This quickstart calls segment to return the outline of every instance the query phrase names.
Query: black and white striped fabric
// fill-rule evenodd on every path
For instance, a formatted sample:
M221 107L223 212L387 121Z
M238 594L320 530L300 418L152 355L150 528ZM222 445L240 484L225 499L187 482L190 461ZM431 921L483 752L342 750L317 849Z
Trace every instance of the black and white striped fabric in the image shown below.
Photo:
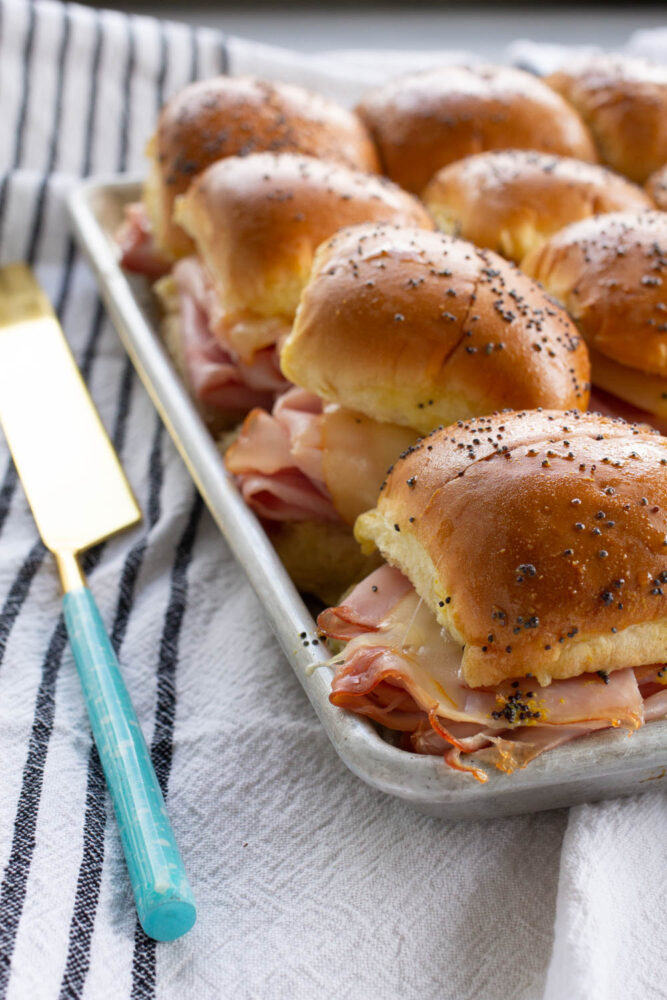
M142 526L90 553L86 567L146 735L197 897L200 920L182 941L156 946L138 928L115 826L62 624L58 579L38 537L3 441L0 451L0 1000L278 998L287 1000L429 998L601 998L662 996L664 927L658 917L667 812L662 795L574 810L569 822L565 811L486 823L449 824L429 819L366 788L338 761L264 621L262 611L206 512L105 316L94 284L68 233L62 195L79 176L141 169L143 147L162 101L190 80L219 73L253 72L299 81L351 99L368 78L332 59L318 61L179 25L54 3L0 0L0 259L29 259L53 301L145 514ZM650 970L637 993L637 969Z

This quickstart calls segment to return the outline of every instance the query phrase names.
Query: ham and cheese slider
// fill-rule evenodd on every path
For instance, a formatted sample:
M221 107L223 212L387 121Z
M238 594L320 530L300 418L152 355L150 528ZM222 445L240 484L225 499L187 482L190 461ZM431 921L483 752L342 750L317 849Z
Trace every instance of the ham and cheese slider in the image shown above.
M566 313L547 298L540 288L508 262L469 243L426 230L367 224L343 230L318 249L309 281L302 294L293 329L281 350L281 370L297 387L278 400L272 414L258 409L250 413L237 440L226 453L226 465L237 477L243 496L264 521L291 525L290 535L311 522L352 524L357 515L374 504L388 465L419 436L442 424L506 407L587 407L589 395L589 366L586 348ZM283 558L293 575L300 572L291 559ZM327 580L327 559L321 565L321 576Z
M649 175L667 162L667 67L641 59L612 55L602 55L569 60L568 65L545 78L545 82L568 101L577 111L590 129L601 161L636 182L643 183Z
M358 518L354 534L367 551L377 548L387 561L337 606L319 615L321 631L347 644L336 658L331 701L405 733L407 745L421 752L444 753L446 763L487 780L479 764L486 761L509 773L548 749L597 729L622 727L632 730L667 713L667 440L646 427L581 412L518 411L459 422L424 438L394 464L375 508Z
M390 221L433 229L433 221L419 201L386 179L298 154L259 153L245 157L229 157L208 167L177 202L175 217L196 246L196 254L176 262L170 275L155 286L168 316L165 327L168 346L205 418L216 426L256 405L270 406L276 394L288 385L278 366L277 346L289 332L302 288L306 283L317 246L341 227L367 220Z
M523 150L483 152L453 163L439 171L424 191L422 198L441 230L467 239L479 246L491 249L517 262L566 225L594 215L623 210L643 211L654 207L651 198L637 185L605 168L570 158Z
M408 190L420 193L439 168L469 155L492 149L534 149L596 163L597 158L591 137L577 113L562 97L531 74L505 66L449 66L395 79L366 94L356 109L376 142L384 172Z
M250 76L233 77L223 76L190 84L170 100L161 111L155 133L148 143L147 151L150 161L150 172L144 188L143 202L131 208L121 238L124 267L156 277L165 272L170 261L193 252L192 240L173 217L176 198L187 190L194 178L212 163L229 156L242 156L263 151L301 153L363 171L376 172L378 168L377 156L371 139L357 115L321 95L291 84L273 82Z
M663 432L667 430L667 213L655 211L639 213L624 212L595 217L566 227L522 261L521 268L540 282L569 312L590 348L593 384L642 411L643 417Z

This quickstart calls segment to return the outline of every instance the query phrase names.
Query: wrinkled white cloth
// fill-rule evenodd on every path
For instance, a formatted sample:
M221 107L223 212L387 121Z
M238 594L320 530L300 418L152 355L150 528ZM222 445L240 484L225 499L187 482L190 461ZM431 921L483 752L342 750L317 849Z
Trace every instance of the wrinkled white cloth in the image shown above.
M0 54L0 250L2 261L29 257L52 299L146 516L142 526L109 542L89 563L91 586L116 645L139 718L168 792L168 806L198 902L198 925L180 942L155 946L138 929L115 824L94 755L71 655L62 637L58 584L0 441L0 997L21 1000L68 998L148 1000L274 1000L643 1000L667 995L664 923L661 918L667 803L663 793L496 821L457 823L427 818L363 785L338 759L268 628L261 606L194 492L191 482L101 308L91 275L69 238L62 197L79 175L143 169L143 147L161 102L191 79L220 72L252 72L302 83L350 101L372 80L420 63L424 56L301 56L187 27L53 3L2 0ZM533 46L530 65L539 69L539 54Z

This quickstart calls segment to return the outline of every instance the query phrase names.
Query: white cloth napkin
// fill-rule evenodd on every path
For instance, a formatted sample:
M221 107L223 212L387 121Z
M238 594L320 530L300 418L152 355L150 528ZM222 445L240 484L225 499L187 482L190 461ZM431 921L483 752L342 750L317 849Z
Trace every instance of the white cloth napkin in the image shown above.
M427 818L365 786L339 762L266 624L259 604L209 518L102 310L91 276L68 235L62 196L78 175L143 169L142 149L161 102L190 79L222 72L251 72L298 81L351 101L370 80L425 62L424 55L306 57L178 25L54 3L2 0L0 54L0 250L2 261L28 257L53 300L146 516L142 527L110 542L89 559L90 582L117 647L131 694L156 763L199 906L198 924L184 940L157 946L138 929L118 839L61 623L57 580L0 443L0 999L43 1000L58 998L193 1000L348 1000L610 1000L665 997L665 931L661 913L667 810L663 793L492 822L450 823Z

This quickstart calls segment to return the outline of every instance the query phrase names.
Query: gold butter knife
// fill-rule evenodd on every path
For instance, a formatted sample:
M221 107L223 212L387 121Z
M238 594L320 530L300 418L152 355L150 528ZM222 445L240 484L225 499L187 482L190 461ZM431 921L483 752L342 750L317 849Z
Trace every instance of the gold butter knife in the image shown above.
M79 565L78 556L91 546L140 521L141 514L115 453L87 391L49 301L26 265L14 264L0 269L0 420L42 538L55 557L64 591L64 616L94 736L115 809L140 921L147 934L159 940L172 940L189 931L196 918L194 902L150 756L102 620Z

